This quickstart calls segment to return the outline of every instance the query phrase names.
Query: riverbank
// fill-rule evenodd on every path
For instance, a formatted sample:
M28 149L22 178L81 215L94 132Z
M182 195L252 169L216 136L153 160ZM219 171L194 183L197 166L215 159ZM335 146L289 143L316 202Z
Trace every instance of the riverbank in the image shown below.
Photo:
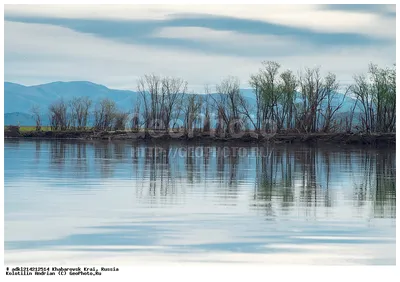
M173 140L196 141L212 142L257 143L271 142L272 143L330 143L349 144L372 145L395 145L396 141L396 133L351 134L347 133L309 133L311 134L299 133L259 134L253 132L249 132L236 136L229 136L221 137L209 132L200 132L190 135L180 132L148 132L142 131L138 132L130 131L117 131L97 132L92 130L80 131L66 130L68 131L31 131L23 132L6 127L4 133L5 138L53 139L68 139L91 140L148 140L165 141Z

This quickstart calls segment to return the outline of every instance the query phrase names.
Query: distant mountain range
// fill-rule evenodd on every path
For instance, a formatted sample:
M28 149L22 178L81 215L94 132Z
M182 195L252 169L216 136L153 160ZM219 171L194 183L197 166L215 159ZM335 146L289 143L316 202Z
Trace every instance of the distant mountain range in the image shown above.
M94 103L104 98L108 98L115 101L119 109L126 111L132 111L139 95L136 91L111 89L99 84L85 81L73 81L69 82L54 82L45 84L30 86L26 86L9 82L4 82L4 121L5 125L14 125L18 124L27 126L36 124L30 112L32 105L39 105L43 114L43 123L48 125L48 120L47 109L51 103L61 98L65 100L69 100L74 97L85 96L89 97ZM356 100L346 96L343 106L338 113L342 115L350 111ZM255 106L256 102L252 89L241 89L242 94L251 106ZM339 103L343 97L340 93L334 103Z
M111 89L101 85L85 81L74 81L70 82L54 82L46 84L27 86L9 82L4 82L4 101L5 125L15 124L28 125L35 125L34 121L29 111L33 105L39 105L43 114L43 122L48 121L47 112L49 105L53 102L61 98L67 101L74 97L87 96L95 103L104 98L109 98L115 101L117 105L121 110L128 111L133 109L134 102L138 96L138 93L132 91Z

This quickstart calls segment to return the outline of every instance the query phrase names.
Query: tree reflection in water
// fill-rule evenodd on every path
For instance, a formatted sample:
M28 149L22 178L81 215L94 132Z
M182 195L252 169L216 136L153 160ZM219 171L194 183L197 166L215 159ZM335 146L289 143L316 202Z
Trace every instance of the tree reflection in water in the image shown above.
M90 143L57 141L47 142L36 141L36 161L41 158L40 154L48 149L50 160L49 165L51 170L62 171L67 161L76 171L76 178L91 173L99 173L102 178L124 177L128 173L134 184L135 193L139 199L147 199L150 204L173 204L184 200L186 192L196 190L196 195L207 197L207 193L213 193L222 200L217 201L222 205L236 205L239 194L251 190L250 208L263 213L267 219L274 219L278 216L288 216L295 209L305 213L306 218L317 218L322 212L327 216L343 200L352 201L355 209L371 209L371 217L396 218L395 149L372 149L356 147L276 145L240 146L229 144L213 146L199 144L171 143L154 144L118 142L96 142Z

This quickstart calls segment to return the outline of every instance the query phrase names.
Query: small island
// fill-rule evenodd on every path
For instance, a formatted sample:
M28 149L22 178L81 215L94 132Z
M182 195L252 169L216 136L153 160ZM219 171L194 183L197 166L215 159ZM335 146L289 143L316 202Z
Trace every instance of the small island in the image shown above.
M137 92L133 92L131 111L124 110L110 97L105 97L94 100L86 96L76 96L67 100L62 97L49 105L46 112L43 112L40 105L33 105L30 111L36 126L9 125L5 127L5 138L77 139L90 140L156 140L160 142L170 140L178 140L202 142L213 142L296 143L326 143L380 145L395 145L396 106L396 68L380 68L376 65L370 63L367 75L354 76L354 83L346 87L341 86L334 73L322 76L319 68L308 68L296 74L290 70L280 71L280 64L270 61L265 61L262 68L256 73L250 76L251 89L247 92L240 88L239 78L229 76L221 81L213 92L206 86L203 93L188 92L188 82L180 78L146 75L138 80Z

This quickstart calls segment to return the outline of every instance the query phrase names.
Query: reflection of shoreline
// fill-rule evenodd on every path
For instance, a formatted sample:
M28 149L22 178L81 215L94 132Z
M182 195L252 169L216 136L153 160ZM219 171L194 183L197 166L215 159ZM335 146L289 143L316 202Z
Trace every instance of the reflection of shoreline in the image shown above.
M105 132L81 131L56 131L38 132L34 131L28 132L22 132L18 134L12 133L5 131L5 138L37 139L68 139L91 140L150 140L158 142L164 142L173 140L177 141L196 142L210 142L213 144L223 142L248 143L261 143L265 142L276 143L305 143L309 144L318 143L353 144L364 145L377 145L384 146L396 144L396 133L390 133L353 134L341 133L313 133L307 134L299 133L267 134L261 134L253 132L246 132L237 136L233 137L226 136L220 137L214 134L202 132L190 135L184 133L177 135L175 133L157 132L157 134L152 134L148 132L135 132L127 131Z
M316 208L320 206L330 208L336 205L334 197L335 189L332 184L343 183L345 192L351 186L353 195L353 204L359 207L371 203L372 217L389 218L396 218L395 158L395 154L391 151L381 151L377 154L365 151L355 152L348 151L344 152L338 152L310 147L308 149L293 151L287 149L273 150L269 158L261 156L256 166L257 174L254 195L254 205L264 205L267 218L275 218L272 202L280 200L280 208L283 212L300 203L305 206L305 211L316 212ZM349 176L350 182L342 182L340 174ZM363 196L359 197L362 189ZM318 216L309 214L307 216Z
M128 171L136 180L149 179L139 186L140 194L157 203L159 197L179 197L180 193L185 193L185 189L178 189L184 182L207 188L209 182L218 183L220 197L227 199L237 199L239 195L239 187L241 183L247 183L254 186L252 205L258 209L262 206L268 219L276 217L276 208L284 213L293 207L300 204L314 213L319 206L330 208L336 205L335 186L344 185L352 189L348 195L357 208L372 202L373 217L382 217L395 218L396 197L395 184L395 157L394 150L362 150L358 147L344 149L339 147L294 146L287 144L281 144L277 146L245 146L241 147L215 146L205 146L186 144L133 144L125 142L94 142L87 146L82 142L67 144L61 141L47 143L50 145L50 162L52 169L62 170L70 159L74 160L74 165L79 164L84 165L89 151L94 150L95 163L101 178L114 178L116 172ZM308 214L307 217L316 215ZM235 204L235 200L229 204Z
M211 192L221 198L228 205L236 205L245 189L253 187L253 191L248 195L251 207L263 212L267 218L274 218L287 212L295 207L303 206L308 217L316 217L317 207L324 207L327 213L342 200L351 201L355 209L369 208L372 217L396 218L395 161L395 149L378 149L353 146L314 146L279 144L273 146L252 144L230 147L226 144L214 146L187 143L183 142L155 143L116 141L111 142L97 141L75 141L69 140L37 141L6 140L6 146L17 152L22 147L24 151L30 146L32 150L32 159L35 165L45 166L57 177L72 177L80 181L87 179L128 179L134 183L138 199L145 201L151 200L156 206L161 199L164 203L172 203L184 199L193 187L201 195ZM337 192L338 187L345 196L338 199ZM211 187L219 186L217 191L212 191Z

